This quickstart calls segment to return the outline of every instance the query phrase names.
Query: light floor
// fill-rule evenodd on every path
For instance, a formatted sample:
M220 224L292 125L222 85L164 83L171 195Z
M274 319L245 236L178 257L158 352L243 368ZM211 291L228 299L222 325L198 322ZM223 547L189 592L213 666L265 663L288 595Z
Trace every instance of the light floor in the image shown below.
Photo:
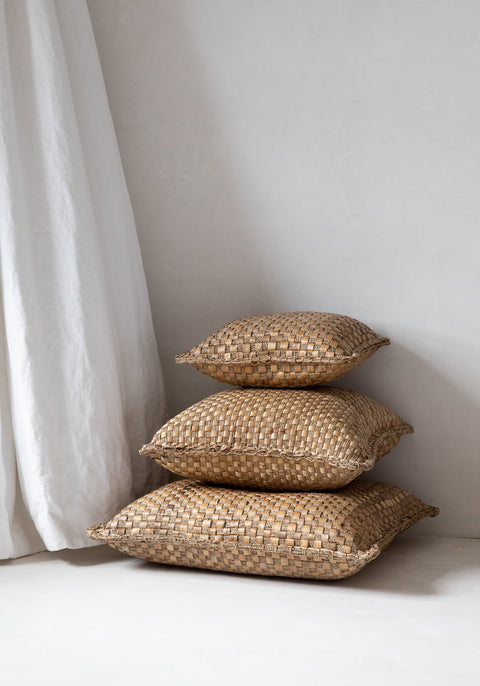
M3 686L58 684L87 686L129 684L256 686L361 685L389 686L426 684L480 686L480 540L409 536L398 538L378 559L353 578L334 583L252 577L157 566L122 555L104 546L77 551L44 553L0 564L0 682Z

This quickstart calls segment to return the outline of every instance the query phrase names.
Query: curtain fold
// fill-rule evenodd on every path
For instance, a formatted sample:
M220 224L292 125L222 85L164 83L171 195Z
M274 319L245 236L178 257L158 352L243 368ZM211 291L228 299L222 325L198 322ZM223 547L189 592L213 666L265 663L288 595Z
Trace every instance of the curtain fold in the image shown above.
M89 545L84 528L106 519L135 496L165 481L164 473L148 459L138 457L138 448L165 419L166 411L163 384L139 246L87 6L84 0L7 0L0 4L0 281L2 304L0 323L0 448L0 558L13 557L46 548L50 550Z

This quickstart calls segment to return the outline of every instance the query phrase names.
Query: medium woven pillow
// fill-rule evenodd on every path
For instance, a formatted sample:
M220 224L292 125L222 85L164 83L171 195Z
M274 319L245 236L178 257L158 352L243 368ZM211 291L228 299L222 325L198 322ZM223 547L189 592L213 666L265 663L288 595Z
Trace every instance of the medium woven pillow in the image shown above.
M413 428L380 403L353 391L330 387L319 387L315 389L232 389L212 395L188 408L167 422L139 452L143 455L149 455L167 469L182 476L220 484L250 488L285 490L313 490L339 487L348 483L364 471L368 470L397 444L403 434L412 432Z
M189 363L202 372L219 380L236 385L274 387L301 387L327 383L339 378L365 361L380 347L389 344L389 339L380 336L363 323L347 316L329 313L309 312L291 312L249 317L232 322L210 336L189 351L176 357L177 364Z
M399 488L385 483L356 481L340 491L320 493L262 493L205 486L189 479L169 484L135 501L106 523L86 530L90 537L130 555L154 562L232 572L317 579L340 579L360 571L367 563L376 558L395 536L424 517L438 514L437 508L431 507Z

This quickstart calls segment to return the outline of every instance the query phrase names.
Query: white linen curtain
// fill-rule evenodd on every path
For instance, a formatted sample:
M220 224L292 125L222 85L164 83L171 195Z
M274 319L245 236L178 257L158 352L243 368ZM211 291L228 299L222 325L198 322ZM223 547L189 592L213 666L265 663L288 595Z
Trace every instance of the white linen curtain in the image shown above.
M150 459L138 457L138 448L165 419L164 391L139 246L86 2L81 0L0 0L0 252L0 558L16 557L40 550L81 547L91 544L84 532L86 526L106 520L135 496L164 481L164 474Z

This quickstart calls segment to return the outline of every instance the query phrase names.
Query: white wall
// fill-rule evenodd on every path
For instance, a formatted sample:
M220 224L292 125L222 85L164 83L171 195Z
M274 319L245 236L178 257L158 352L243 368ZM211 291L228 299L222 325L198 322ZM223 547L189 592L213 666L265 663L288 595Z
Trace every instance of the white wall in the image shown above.
M374 476L405 487L441 508L441 517L418 526L417 530L466 536L480 535L479 221L480 129L480 4L474 0L111 0L89 0L89 4L138 227L172 414L221 386L191 368L174 366L173 358L225 322L252 313L305 309L342 312L363 320L393 341L342 383L383 401L417 428L376 468Z

